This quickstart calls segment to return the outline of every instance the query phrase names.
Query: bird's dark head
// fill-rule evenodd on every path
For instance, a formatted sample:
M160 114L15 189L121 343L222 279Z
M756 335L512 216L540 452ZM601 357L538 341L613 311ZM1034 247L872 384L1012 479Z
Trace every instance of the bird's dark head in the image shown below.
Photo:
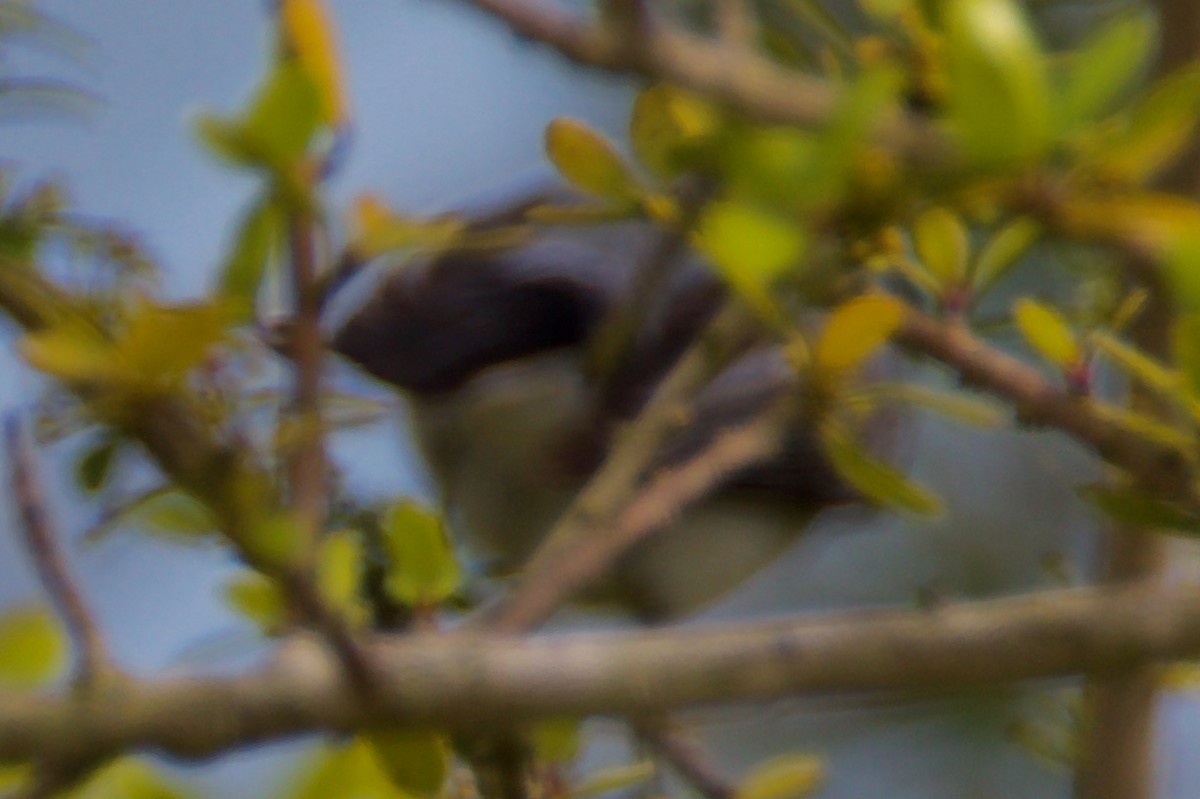
M602 288L582 278L568 274L542 274L517 260L530 258L530 252L519 249L500 254L475 250L457 251L389 276L369 300L334 334L333 349L384 381L411 392L426 395L452 391L486 367L556 349L583 345L600 319L606 304ZM561 252L559 258L581 257L579 253Z

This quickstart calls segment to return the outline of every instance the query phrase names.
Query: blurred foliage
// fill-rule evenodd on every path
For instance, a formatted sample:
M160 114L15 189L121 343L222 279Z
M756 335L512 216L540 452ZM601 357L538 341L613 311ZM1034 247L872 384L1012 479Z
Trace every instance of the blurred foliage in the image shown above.
M194 127L200 143L223 165L258 177L258 192L237 221L209 297L189 302L167 301L156 293L153 263L116 228L76 220L62 186L0 184L0 298L28 332L19 347L26 361L63 389L47 417L58 437L85 434L74 477L82 490L112 504L102 530L137 525L182 542L217 541L235 548L247 566L226 585L226 601L266 636L283 635L300 622L288 580L310 567L318 603L351 632L373 623L383 602L401 610L399 628L432 629L464 602L466 577L440 514L401 497L380 507L333 515L309 552L301 518L287 507L286 462L299 441L334 433L363 415L361 403L326 392L319 418L289 418L285 382L263 378L264 365L293 350L288 329L267 325L261 308L270 287L294 278L297 234L312 234L320 292L373 260L401 270L417 254L464 247L498 247L530 226L645 218L688 241L743 304L782 342L830 460L851 485L880 506L917 514L937 513L941 500L863 446L861 428L884 404L903 401L977 424L998 424L1003 414L967 392L940 394L916 385L863 386L856 380L917 309L980 332L980 306L1000 302L1028 357L1079 402L1129 434L1176 453L1193 487L1200 476L1200 207L1193 198L1160 192L1154 181L1192 141L1200 106L1200 66L1150 80L1146 73L1158 37L1155 19L1141 3L1107 3L1088 28L1052 48L1036 22L1053 4L1010 0L863 0L846 20L815 0L746 4L749 51L823 81L834 99L824 123L805 128L757 120L691 88L649 81L633 102L627 138L615 142L576 119L556 119L545 129L546 158L584 201L536 208L510 230L479 232L457 218L396 211L368 188L347 209L335 208L324 187L354 124L329 8L318 0L280 0L267 65L243 108L198 114ZM466 796L451 739L443 731L380 728L325 742L280 796ZM178 408L221 453L203 477L224 487L210 495L179 483L166 468L144 489L128 495L122 469L145 456L130 440L150 408ZM0 616L0 681L8 691L42 686L62 674L69 648L51 614L23 607ZM547 795L588 795L642 784L648 769L637 763L561 780L580 755L578 720L554 720L529 732ZM1194 535L1200 530L1197 496L1159 496L1132 474L1079 492L1109 518ZM802 753L763 763L740 782L737 799L780 799L814 793L824 777L821 760ZM1162 277L1177 308L1170 353L1143 353L1124 333L1147 305L1133 262ZM0 2L0 59L18 39L73 52L80 42L25 2ZM74 790L79 796L177 796L137 760L106 765ZM1083 253L1078 297L1012 297L1018 270L1054 271L1051 246ZM945 146L933 166L910 157L888 135L901 115L924 123ZM1040 756L1069 761L1074 733L1033 723L1013 729L1013 737ZM718 35L717 2L664 3L666 21L710 37ZM62 251L96 268L50 295L28 287ZM1102 396L1093 377L1100 364L1149 391L1161 409L1129 409L1124 388ZM0 112L36 87L0 73ZM257 514L231 533L230 508L252 506ZM28 775L19 763L0 774L9 784ZM368 591L371 573L381 574L380 592ZM1113 297L1084 287L1120 286Z

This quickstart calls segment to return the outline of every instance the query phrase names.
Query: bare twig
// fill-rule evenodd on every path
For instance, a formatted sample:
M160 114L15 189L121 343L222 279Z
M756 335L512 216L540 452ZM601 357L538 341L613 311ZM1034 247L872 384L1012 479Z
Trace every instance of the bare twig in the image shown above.
M1036 369L1000 351L975 336L961 321L939 319L910 309L905 323L895 338L899 343L943 363L957 372L966 384L989 392L1009 402L1023 423L1061 430L1092 449L1107 462L1137 476L1143 485L1162 495L1192 501L1185 465L1179 453L1143 439L1109 422L1091 408L1086 399L1075 396L1050 382Z
M71 577L49 517L41 485L37 475L34 456L24 435L17 415L13 413L4 418L5 444L12 471L13 490L19 507L25 544L47 594L62 618L78 652L78 681L87 686L113 668L104 639L81 594Z
M529 629L547 618L585 579L595 573L597 562L578 557L581 549L613 535L614 524L633 496L665 442L690 422L688 410L693 396L753 338L755 327L744 307L731 302L721 311L701 337L680 359L635 421L619 434L604 464L576 498L526 565L523 575L514 588L487 617L488 627L496 631L515 632ZM616 543L605 550L613 555L623 547Z
M808 75L779 66L758 55L663 26L633 40L551 5L535 0L468 0L471 4L506 22L518 35L546 43L574 61L604 69L629 72L685 86L760 120L812 127L826 123L836 106L838 94L829 85ZM881 143L912 163L932 167L946 163L949 155L946 139L924 120L898 111L879 122L877 135Z
M317 294L317 280L315 231L311 215L296 211L289 225L291 268L295 312L292 319L289 354L294 365L294 379L289 416L296 429L295 440L288 443L287 457L290 504L303 529L310 554L315 549L315 543L323 526L327 493L326 464L320 402L321 377L324 349L320 326L321 297Z
M733 799L737 791L724 777L715 770L702 749L670 730L647 724L636 727L636 733L658 754L692 787L706 799Z

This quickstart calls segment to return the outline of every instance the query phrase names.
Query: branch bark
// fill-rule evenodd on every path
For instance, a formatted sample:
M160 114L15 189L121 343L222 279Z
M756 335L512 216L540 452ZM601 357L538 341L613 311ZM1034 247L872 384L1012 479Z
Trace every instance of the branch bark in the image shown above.
M96 760L129 749L147 749L184 757L205 757L250 744L316 732L347 732L381 723L480 730L505 728L540 717L602 714L651 719L674 709L726 702L771 700L802 693L924 689L953 690L1011 681L1080 673L1114 673L1135 663L1200 654L1200 594L1191 586L1074 590L919 611L863 610L786 621L697 629L595 633L525 638L471 634L416 634L398 638L377 637L367 642L379 677L369 701L358 692L340 660L310 638L288 641L268 667L243 676L118 682L84 695L9 696L0 707L0 759Z

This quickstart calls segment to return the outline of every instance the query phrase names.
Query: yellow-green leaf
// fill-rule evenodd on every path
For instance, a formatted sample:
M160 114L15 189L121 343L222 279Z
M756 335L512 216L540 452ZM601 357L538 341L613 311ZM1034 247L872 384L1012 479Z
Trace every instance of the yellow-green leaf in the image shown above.
M814 794L825 782L824 762L819 756L794 754L773 759L758 765L742 780L737 789L734 799L800 799Z
M134 305L126 326L114 343L114 360L117 370L116 378L131 387L152 390L169 388L196 366L200 364L216 344L224 338L229 315L228 310L217 305L202 303L171 305L157 305L144 301Z
M441 518L412 502L400 502L390 508L385 517L383 542L388 561L385 585L390 595L398 601L412 607L423 607L439 604L454 594L461 581L461 570Z
M169 490L152 494L135 507L130 509L130 519L156 532L163 532L190 537L200 536L213 532L216 528L216 522L212 515L204 505L193 497L179 490Z
M580 722L572 718L557 718L540 721L534 724L529 734L529 739L538 760L548 763L567 764L573 762L578 755L581 747Z
M1079 364L1081 357L1081 350L1076 335L1064 318L1054 309L1028 298L1022 298L1015 303L1013 313L1016 325L1031 348L1052 363L1062 368L1069 368Z
M1080 496L1114 520L1127 525L1195 536L1200 534L1200 517L1164 500L1154 497L1131 488L1093 484L1079 489Z
M418 730L378 730L363 735L379 763L394 785L406 794L423 799L431 799L439 794L448 774L450 761L450 752L445 736L430 731Z
M191 794L169 780L154 767L141 758L122 757L104 765L87 777L83 783L70 792L70 799L144 799L187 799Z
M630 139L633 150L639 161L654 173L664 176L673 176L694 163L701 149L717 135L721 125L721 116L714 106L696 94L670 85L658 84L641 91L633 104L630 126Z
M280 17L282 32L293 53L311 77L320 101L321 120L336 128L346 122L348 115L341 61L337 46L334 21L325 4L319 0L281 0Z
M448 247L460 238L466 229L466 223L459 218L444 216L426 219L399 214L374 195L364 194L357 198L354 205L352 220L351 248L362 258L371 258L386 252L419 248L436 250Z
M59 677L67 664L68 642L59 622L46 607L31 605L9 609L0 616L0 688L29 689Z
M753 304L761 308L770 305L769 288L779 278L798 267L807 245L807 233L802 227L773 213L744 203L725 201L711 204L703 215L694 237L696 246L712 263L727 282Z
M1011 222L994 234L981 249L973 264L971 271L973 290L978 293L984 292L1000 281L1028 250L1040 235L1040 226L1031 219L1023 217Z
M955 0L942 5L949 73L949 104L950 116L969 155L982 166L996 166L1029 159L1040 155L1050 140L1051 116L1050 96L1044 56L1022 8L1015 0Z
M1068 131L1078 125L1086 125L1108 109L1111 104L1132 82L1145 64L1156 40L1156 25L1151 14L1144 12L1119 15L1100 27L1070 56L1065 82L1060 91L1056 106L1063 128Z
M15 795L18 788L32 777L34 772L32 763L12 762L0 764L0 795L7 796Z
M280 512L269 515L254 525L239 543L243 551L254 560L255 565L275 567L284 566L294 561L300 554L303 547L304 537L298 521L289 514Z
M258 199L244 215L220 272L219 291L228 302L233 316L238 321L246 321L253 317L258 291L269 262L280 246L284 219L282 212L272 197L266 196Z
M224 588L225 599L230 607L256 624L267 634L277 633L283 628L288 619L287 603L279 587L273 582L258 572L245 572L231 578Z
M368 745L358 737L347 743L336 745L323 743L307 754L302 765L277 796L288 799L327 799L344 796L356 799L399 799L396 789L387 778Z
M1177 396L1182 384L1180 375L1134 347L1102 331L1094 331L1090 337L1091 342L1112 361L1131 376L1152 390L1166 396Z
M907 383L873 385L871 391L887 401L901 402L922 407L958 422L981 428L994 428L1003 423L1008 415L1004 407L993 401L961 392L940 391L923 385Z
M587 797L607 795L611 792L629 789L647 782L655 777L657 773L654 763L649 760L630 764L601 769L588 775L587 778L573 788L570 794L571 799L583 799Z
M1175 321L1172 336L1172 349L1175 366L1185 379L1194 399L1200 400L1200 313L1181 314Z
M343 529L328 535L321 541L317 562L317 583L319 592L327 604L343 613L355 624L365 621L366 611L360 599L364 561L362 540L355 530Z
M820 371L835 376L858 367L887 341L903 322L905 311L903 303L894 297L882 294L867 294L852 299L837 307L830 315L823 328L814 350L814 365Z
M867 498L883 506L922 515L932 515L941 511L939 499L892 467L873 458L854 442L840 425L830 422L822 426L821 432L825 450L838 474Z
M282 59L276 62L266 81L259 90L242 121L243 134L266 166L285 167L292 165L306 152L322 118L322 98L312 75L296 60Z
M968 231L958 216L944 208L934 207L923 212L914 221L912 230L914 246L917 255L928 270L937 277L942 286L951 288L960 286L965 278L970 244Z
M31 366L56 378L70 382L95 383L111 381L116 373L113 346L102 337L96 329L81 323L65 322L37 332L28 334L19 342L18 347L23 357Z
M575 187L587 193L618 203L633 203L640 196L641 190L635 178L622 157L604 136L579 120L563 117L550 121L545 133L545 144L547 155L564 178Z
M1192 65L1159 80L1111 132L1103 131L1092 144L1088 154L1089 159L1109 180L1122 180L1132 183L1141 183L1169 164L1188 142L1195 128L1200 105L1200 67Z
M93 493L99 490L107 483L121 443L119 439L110 435L104 435L92 443L79 457L76 464L76 483L88 493Z

